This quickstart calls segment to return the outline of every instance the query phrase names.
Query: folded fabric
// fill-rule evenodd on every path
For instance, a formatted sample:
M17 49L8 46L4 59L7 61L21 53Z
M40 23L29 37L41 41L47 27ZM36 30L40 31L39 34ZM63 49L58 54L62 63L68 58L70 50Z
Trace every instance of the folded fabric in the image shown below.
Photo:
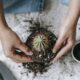
M5 13L20 13L31 12L42 11L44 6L44 0L3 0L4 10Z

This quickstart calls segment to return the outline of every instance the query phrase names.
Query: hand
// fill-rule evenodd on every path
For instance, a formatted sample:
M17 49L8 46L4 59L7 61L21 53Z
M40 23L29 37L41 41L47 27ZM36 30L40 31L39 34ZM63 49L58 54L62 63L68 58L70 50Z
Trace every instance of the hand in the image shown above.
M62 25L58 39L53 49L53 53L56 53L56 56L53 61L54 62L58 60L60 58L72 48L75 43L76 32L76 28L78 20L80 15L79 16L80 12L80 0L70 0L70 2L67 15L64 21L63 20L63 25Z
M12 59L13 61L15 61L15 62L19 62L19 63L31 62L32 60L31 59L26 57L26 55L31 55L32 53L25 44L22 43L19 37L16 35L16 33L12 31L11 29L9 29L9 27L7 25L1 25L2 28L5 28L0 31L0 38L1 38L2 45L3 49L6 56ZM19 55L19 54L15 53L15 48L17 48L24 52L25 54ZM25 55L25 54L27 54Z
M55 58L54 58L52 62L54 62L58 60L60 58L72 48L75 42L76 31L76 27L73 27L69 25L70 26L65 26L63 25L60 31L60 34L58 39L53 49L53 53L56 53L57 54Z

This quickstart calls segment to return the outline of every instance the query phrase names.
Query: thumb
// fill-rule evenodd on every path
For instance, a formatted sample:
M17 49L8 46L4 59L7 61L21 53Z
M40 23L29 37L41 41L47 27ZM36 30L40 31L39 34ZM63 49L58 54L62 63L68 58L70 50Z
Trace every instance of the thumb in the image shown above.
M27 55L32 55L32 51L23 43L21 44L17 47L19 49Z

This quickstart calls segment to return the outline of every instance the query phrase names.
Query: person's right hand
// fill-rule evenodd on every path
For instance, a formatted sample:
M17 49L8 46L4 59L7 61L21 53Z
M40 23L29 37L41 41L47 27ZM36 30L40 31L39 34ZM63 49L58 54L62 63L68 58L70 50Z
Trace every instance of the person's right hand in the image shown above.
M68 53L69 50L74 46L76 38L76 26L75 25L73 26L66 24L68 25L65 24L64 23L62 27L61 27L58 39L54 47L53 48L53 53L56 53L56 57L54 58L52 62L54 63L55 62L61 58L61 57L67 53Z
M5 55L13 60L13 61L21 63L32 62L32 60L28 57L25 56L28 55L32 55L32 53L25 44L21 42L20 38L16 35L16 33L11 30L7 25L1 24L3 25L0 25L1 28L2 26L2 29L0 31L0 37L2 45ZM25 54L20 55L16 53L15 52L15 48L17 48L21 50L21 51L25 53Z
M80 17L80 0L70 0L70 2L68 10L67 15L63 21L62 23L62 27L61 27L58 39L53 49L53 53L56 53L56 57L54 58L52 62L56 62L58 60L64 55L67 53L68 53L69 49L70 51L71 49L75 44L76 38L76 29L79 17Z

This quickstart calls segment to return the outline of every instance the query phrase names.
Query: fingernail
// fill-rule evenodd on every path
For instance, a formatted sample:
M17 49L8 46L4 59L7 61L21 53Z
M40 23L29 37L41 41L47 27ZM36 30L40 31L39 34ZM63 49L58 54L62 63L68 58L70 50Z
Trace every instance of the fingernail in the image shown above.
M17 52L21 52L21 50L17 49L16 50Z
M56 53L56 50L53 49L53 53Z
M30 51L31 52L26 52L27 55L31 55L34 54Z
M33 55L33 54L30 50L29 55Z

